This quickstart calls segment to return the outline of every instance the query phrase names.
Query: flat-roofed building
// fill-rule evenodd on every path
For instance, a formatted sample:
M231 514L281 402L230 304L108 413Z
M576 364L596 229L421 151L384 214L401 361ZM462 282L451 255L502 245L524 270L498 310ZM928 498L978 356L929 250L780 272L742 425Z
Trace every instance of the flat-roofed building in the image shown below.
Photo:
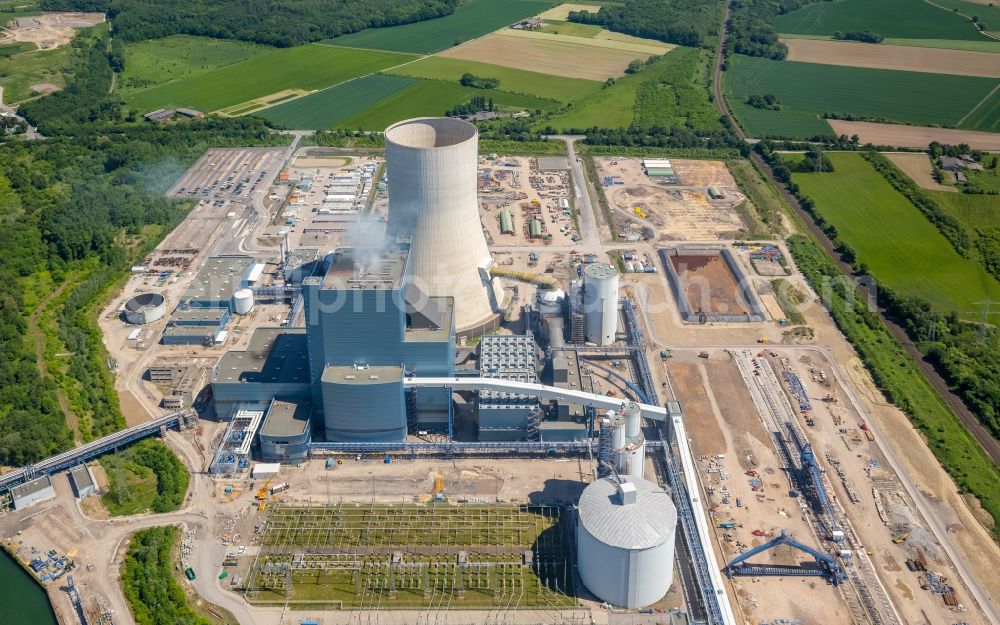
M88 465L84 463L71 467L68 473L70 484L76 497L82 499L97 492L97 486L93 475Z
M310 401L287 401L276 399L271 402L259 433L261 456L265 462L274 462L300 464L308 458L311 435L310 416L313 409Z
M247 287L249 278L256 263L252 257L243 255L221 255L208 258L196 276L181 297L181 305L185 308L225 308L232 311L233 305L233 296L237 290Z
M516 393L493 391L480 391L478 395L477 414L480 440L491 441L525 440L528 436L530 420L538 409L538 401L535 396ZM529 335L492 335L482 337L479 344L479 370L482 377L533 383L537 383L537 371L533 337Z
M11 488L10 493L14 509L19 510L24 509L41 502L55 498L56 494L50 477L44 475Z
M252 335L246 350L235 350L227 352L219 361L213 370L211 379L217 414L224 418L231 413L240 403L247 402L266 406L279 397L286 401L309 400L312 395L310 381L306 328L260 328Z

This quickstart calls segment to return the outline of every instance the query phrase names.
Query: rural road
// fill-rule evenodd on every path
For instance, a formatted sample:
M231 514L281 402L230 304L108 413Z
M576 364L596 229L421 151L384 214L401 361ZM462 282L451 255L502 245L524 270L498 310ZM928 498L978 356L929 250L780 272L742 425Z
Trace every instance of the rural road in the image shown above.
M578 246L582 248L588 253L599 255L602 251L598 225L581 160L576 154L574 144L578 140L584 138L583 136L570 135L553 135L546 138L563 140L567 147L567 158L569 162L575 193L577 210L580 215L580 232L582 239ZM575 249L574 245L568 249Z

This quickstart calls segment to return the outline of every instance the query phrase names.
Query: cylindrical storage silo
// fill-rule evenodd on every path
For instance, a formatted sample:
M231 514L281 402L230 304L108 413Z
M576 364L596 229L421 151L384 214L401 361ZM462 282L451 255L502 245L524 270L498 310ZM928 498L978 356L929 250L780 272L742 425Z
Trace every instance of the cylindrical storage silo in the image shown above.
M410 240L407 276L428 296L454 296L456 328L459 332L477 327L493 318L501 308L502 288L488 276L492 263L481 222L477 195L478 131L474 124L455 118L419 118L399 122L386 129L384 139L390 192L388 230L391 239L406 235Z
M640 433L641 423L641 410L639 404L634 401L627 401L622 410L625 426L625 437L632 438L636 436Z
M644 477L645 455L645 442L643 434L631 438L627 438L625 448L621 451L620 456L622 460L622 465L618 471L619 475L640 479Z
M254 305L254 299L253 292L249 289L244 288L236 290L233 296L234 311L236 314L243 315L249 314L252 310Z
M604 346L614 342L617 326L617 317L619 278L618 270L607 263L593 263L584 268L584 294L583 298L585 317L585 333L587 341Z
M133 324L144 324L151 323L163 317L166 313L166 308L165 299L160 293L142 293L133 297L126 302L124 314L127 322Z
M607 415L609 419L609 425L611 432L611 440L612 448L616 450L621 449L625 444L624 421L622 416L614 411L609 411Z
M656 485L643 479L631 479L620 484L612 478L603 478L592 483L583 492L579 501L577 537L577 558L580 577L587 589L601 600L618 607L632 609L647 606L660 600L671 586L674 567L674 542L677 520L676 510L668 494Z

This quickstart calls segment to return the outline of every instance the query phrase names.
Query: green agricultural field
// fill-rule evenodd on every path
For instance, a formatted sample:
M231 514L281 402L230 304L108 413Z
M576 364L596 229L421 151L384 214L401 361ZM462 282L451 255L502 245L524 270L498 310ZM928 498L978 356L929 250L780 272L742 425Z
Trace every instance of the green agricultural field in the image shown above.
M568 35L587 38L593 38L603 30L601 26L590 24L583 24L565 21L551 20L546 20L544 26L536 31L540 32L554 34Z
M997 87L989 96L985 98L972 110L962 119L959 125L964 128L989 132L1000 132L1000 83ZM1000 62L1000 56L997 61Z
M322 129L331 127L348 118L367 110L382 100L391 97L417 82L416 79L376 74L348 82L290 102L266 109L256 114L284 127L306 129Z
M457 82L463 74L470 73L480 77L496 78L500 80L499 91L527 94L564 102L576 101L600 90L602 82L555 76L484 63L435 56L402 66L386 73L422 78L444 80Z
M658 125L666 126L691 124L694 128L709 129L718 128L718 114L709 100L704 78L707 67L707 52L693 48L677 47L662 57L656 64L647 67L638 73L622 77L613 84L574 104L573 108L549 119L545 124L564 129L583 129L596 126L608 128L624 128L637 124L643 127Z
M559 105L555 101L492 90L475 89L439 80L424 80L400 76L372 75L261 111L258 115L284 127L308 129L342 128L380 131L396 121L419 116L438 116L454 106L468 101L475 96L492 97L496 106L531 110L538 109L549 110Z
M4 87L3 100L5 104L17 104L35 95L30 85L47 83L62 87L64 83L62 72L69 64L70 46L62 46L51 50L35 50L23 52L10 56L0 56L0 86Z
M933 197L941 207L945 209L956 217L966 226L973 229L986 227L1000 228L1000 195L978 195L927 190L923 191Z
M989 39L977 30L968 19L923 0L841 0L837 2L818 2L778 17L774 23L778 33L791 33L832 36L835 31L873 31L885 37L919 39L985 40Z
M271 48L236 41L180 35L126 45L126 68L120 84L127 89L152 86L206 72L245 61L275 50Z
M184 106L210 112L291 88L310 90L321 89L412 60L414 56L387 52L341 48L315 44L275 50L255 57L243 62L205 72L162 85L123 93L127 104L141 111L146 111L164 107Z
M559 106L556 102L535 97L498 91L471 88L441 81L429 80L418 80L415 84L381 101L364 112L338 122L339 126L345 128L362 128L370 130L381 130L395 122L413 117L442 115L446 110L480 96L493 99L496 106L502 108L533 111L537 109L551 110Z
M899 193L857 153L828 153L836 169L833 173L792 174L804 194L815 201L817 211L837 229L839 238L856 250L859 261L867 264L873 276L895 290L923 298L945 311L956 311L966 318L976 318L980 303L988 297L994 300L1000 299L1000 284L977 263L960 257L946 238L903 196Z
M729 60L723 83L726 96L731 108L749 135L756 137L774 136L805 137L832 132L826 121L820 118L823 113L844 113L916 124L954 126L971 129L984 129L999 122L1000 113L990 100L961 123L964 117L1000 83L995 79L872 69L772 60L734 55ZM773 94L781 101L782 109L778 111L756 109L745 103L749 95Z
M884 45L898 45L902 46L936 48L973 51L1000 53L1000 41L992 39L968 40L896 38L885 37L883 41ZM781 33L781 37L787 39L831 40L831 35L815 35L791 33Z
M457 8L452 15L416 23L385 28L370 29L323 41L332 45L415 53L431 53L440 51L462 42L480 37L528 17L543 12L559 3L543 0L470 0Z

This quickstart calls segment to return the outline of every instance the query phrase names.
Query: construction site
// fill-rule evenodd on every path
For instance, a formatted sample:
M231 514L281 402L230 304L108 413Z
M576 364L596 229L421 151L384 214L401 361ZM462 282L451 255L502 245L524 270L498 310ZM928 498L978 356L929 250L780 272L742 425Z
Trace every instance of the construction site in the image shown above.
M145 260L99 318L129 428L1 476L0 535L19 558L54 552L42 571L73 570L72 593L41 575L62 623L77 623L81 613L123 625L135 622L116 582L130 534L163 523L184 527L177 564L186 593L243 625L302 623L634 623L914 625L988 625L993 611L983 592L993 580L972 574L954 554L973 543L973 522L929 504L907 460L916 447L882 398L780 242L713 243L743 227L734 206L746 200L722 161L594 158L612 213L600 211L580 158L480 155L476 127L458 120L430 118L403 121L385 131L385 154L316 148L259 151L211 150L173 187L173 195L198 199L189 217ZM149 436L161 436L192 473L184 507L177 512L112 517L95 496L110 486L93 459ZM798 293L803 322L790 328L774 295L776 276Z

